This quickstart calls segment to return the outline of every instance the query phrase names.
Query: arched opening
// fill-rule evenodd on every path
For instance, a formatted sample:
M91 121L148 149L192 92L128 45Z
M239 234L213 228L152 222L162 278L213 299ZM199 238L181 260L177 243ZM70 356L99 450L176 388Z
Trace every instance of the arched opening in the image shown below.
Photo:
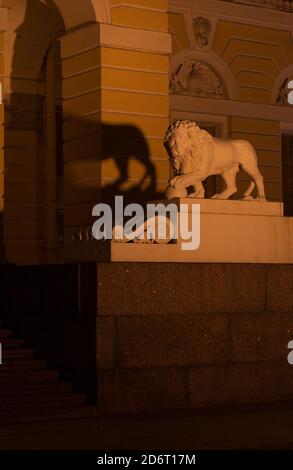
M59 39L64 37L69 33L99 20L105 22L110 22L110 11L107 0L84 0L81 7L74 7L70 0L12 0L9 12L9 28L6 34L5 121L6 162L5 177L6 194L5 209L5 231L6 259L21 262L56 262L62 259L63 223L63 142L62 134L63 120L62 97L62 77Z
M93 22L106 23L111 23L111 15L110 4L109 0L82 0L82 8L77 1L75 6L71 0L46 0L48 4L54 4L58 9L62 17L67 31L73 30L81 25L86 24Z
M71 0L11 0L6 37L5 71L5 158L5 185L6 189L4 234L6 259L23 264L30 263L59 262L62 258L63 220L63 154L62 129L63 125L62 88L60 44L64 39L71 37L70 41L78 41L74 35L93 26L98 22L109 23L111 15L108 0L84 0L74 6Z
M68 33L69 16L56 4L71 6L69 1L58 2L35 0L12 0L9 15L9 29L5 37L6 45L5 114L5 258L9 263L25 265L52 263L57 266L16 269L16 277L15 284L19 290L21 285L27 295L37 306L38 317L34 317L35 311L25 303L23 325L34 325L34 330L38 332L38 338L29 333L27 338L43 354L53 358L58 366L74 370L80 366L81 359L78 351L70 352L67 362L62 355L64 342L71 340L70 335L72 331L69 326L68 331L63 331L61 316L69 315L66 319L70 325L75 323L72 319L79 307L79 279L76 266L61 266L57 263L63 260L63 192L63 101L60 42ZM95 11L91 8L91 16L83 14L83 7L79 7L82 22L89 20L95 22ZM38 340L42 336L42 330L46 338L54 330L54 346ZM69 290L72 302L61 307L63 291ZM48 321L39 322L39 314L48 314ZM60 313L59 322L51 316L55 309ZM51 295L61 285L62 294ZM87 13L90 1L82 2ZM89 354L85 344L83 351L83 357ZM15 309L16 316L21 308L17 302ZM85 361L87 368L91 359L87 357ZM12 299L14 294L6 282ZM70 288L66 286L67 278Z
M60 88L61 73L58 67L57 46L58 38L65 34L65 26L62 16L53 2L41 2L37 0L28 0L24 2L14 0L9 14L9 29L6 35L7 49L6 61L5 130L5 147L6 159L5 178L6 196L4 213L6 256L8 260L23 262L30 259L34 262L45 261L47 249L54 251L54 258L58 257L56 233L57 229L56 198L57 180L57 142L56 138L57 122L57 95Z
M281 123L281 141L282 163L282 200L284 204L284 214L287 216L293 216L293 118L289 124L288 122L283 126ZM272 94L272 104L279 106L290 106L289 99L289 93L290 91L289 84L293 79L293 66L291 65L282 71L275 83Z

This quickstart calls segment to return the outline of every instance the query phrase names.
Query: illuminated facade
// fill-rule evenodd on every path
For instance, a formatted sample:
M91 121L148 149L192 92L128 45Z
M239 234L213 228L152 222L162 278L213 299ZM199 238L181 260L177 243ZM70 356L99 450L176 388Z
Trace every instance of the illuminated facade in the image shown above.
M98 350L96 357L99 370L101 409L118 411L162 408L165 399L167 407L186 407L185 372L188 365L209 364L210 368L201 368L201 386L207 398L190 397L191 406L235 400L243 388L242 378L263 377L257 361L268 360L263 379L259 379L260 394L256 380L252 389L242 396L243 400L266 399L266 387L283 381L290 392L272 394L270 400L290 395L292 387L286 381L286 370L278 377L272 361L281 360L268 350L264 359L255 338L254 352L244 354L241 338L250 337L249 318L245 324L244 315L250 312L258 330L260 320L254 316L255 312L273 311L277 314L267 326L268 332L280 312L292 309L292 302L284 293L282 303L274 292L280 284L290 294L291 268L241 265L229 267L225 265L186 266L183 262L177 273L169 264L132 266L98 263L97 251L81 252L75 242L75 234L84 227L92 226L92 207L100 200L112 202L114 195L123 194L126 200L139 202L162 198L172 171L162 142L169 123L177 119L192 119L215 136L246 139L256 148L268 198L272 202L284 202L286 216L293 216L293 109L288 102L288 84L293 78L293 19L292 1L154 0L129 0L124 3L117 0L1 0L0 5L0 69L4 103L0 105L1 123L0 135L1 253L2 262L25 266L70 263L78 282L71 285L64 268L67 285L79 289L87 273L94 269L94 290L89 299L80 294L76 302L85 315L85 343L90 342L91 332L96 326ZM208 385L224 374L230 390L237 381L239 388L213 397ZM182 337L188 333L186 351L174 353L168 340L176 330ZM233 323L235 340L232 353L224 348L230 337L228 320L234 311L238 312L239 324ZM143 353L133 338L143 336L160 339L159 332L163 332L161 350L148 340ZM148 407L142 402L136 406L134 396L142 394L148 383L160 396L151 395ZM193 356L193 332L196 338L201 327L209 338ZM176 275L184 285L184 278L196 280L195 291L176 289ZM185 315L207 310L213 314L201 323L194 323ZM217 190L218 178L212 177L205 183L208 196ZM240 171L238 187L241 194L248 187L248 177ZM119 387L127 390L124 409L119 400ZM197 376L194 370L190 372L189 385L196 387ZM233 353L241 366L226 367ZM137 294L146 284L150 302ZM284 332L291 328L291 319L283 316ZM217 341L222 345L215 358L211 351ZM165 289L169 282L171 291L169 301ZM97 303L99 316L92 319ZM120 349L113 353L117 337ZM217 279L216 287L209 284L210 279ZM129 322L129 311L137 316ZM122 300L117 304L116 291ZM79 264L85 261L96 266ZM237 290L239 298L232 297Z
M74 8L65 2L2 1L1 16L2 42L2 80L5 103L2 107L2 144L5 148L2 157L2 197L3 256L7 261L25 264L54 263L72 256L71 241L74 230L92 223L91 209L99 199L109 200L115 194L122 194L135 201L161 197L171 173L162 140L170 120L185 118L195 120L216 135L248 139L256 148L270 201L284 200L287 215L292 213L292 185L290 155L292 151L292 111L287 102L287 83L293 76L293 55L291 2L243 2L176 0L170 2L137 0L122 4L114 0L86 1ZM245 175L239 174L241 192L246 184ZM218 184L215 178L207 183L210 190Z

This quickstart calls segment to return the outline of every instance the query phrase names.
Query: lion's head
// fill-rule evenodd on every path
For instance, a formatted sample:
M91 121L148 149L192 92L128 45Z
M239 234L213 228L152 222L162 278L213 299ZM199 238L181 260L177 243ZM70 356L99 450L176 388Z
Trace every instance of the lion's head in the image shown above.
M180 175L183 174L187 174L197 170L197 169L201 168L203 157L204 159L203 148L207 143L207 142L212 140L211 135L206 131L199 128L195 122L184 120L179 120L172 124L167 130L164 141L164 144L168 153L170 160L176 174Z

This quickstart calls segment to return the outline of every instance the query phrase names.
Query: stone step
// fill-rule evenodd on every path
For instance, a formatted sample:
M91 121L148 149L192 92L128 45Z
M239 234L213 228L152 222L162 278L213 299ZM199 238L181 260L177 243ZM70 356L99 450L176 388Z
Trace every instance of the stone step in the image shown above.
M29 382L33 380L39 382L55 380L58 380L59 372L54 370L50 370L45 368L38 367L28 369L15 366L13 369L7 366L1 365L0 368L0 384L6 382L7 380L22 381L24 382L29 381Z
M0 419L0 425L34 422L53 420L75 419L82 418L93 417L97 416L97 411L95 407L86 405L81 407L68 407L60 409L54 409L49 411L45 409L24 410L20 415L16 414L12 414L8 412L1 412Z
M3 351L5 351L5 349L15 348L22 347L24 343L25 342L21 339L10 337L6 337L1 340L2 339L0 339L2 346Z
M45 392L39 394L33 393L30 395L23 395L20 393L17 395L7 395L0 398L0 417L2 411L6 411L10 410L13 412L17 411L21 413L25 409L44 408L42 407L54 408L78 406L82 406L86 404L86 397L65 391L64 393L56 391L51 393L43 393Z
M8 372L22 372L27 371L27 372L35 370L43 370L45 369L47 364L46 361L39 360L27 358L19 358L16 357L5 360L5 358L3 359L3 363L0 367L0 378L3 373Z
M5 346L2 351L2 360L4 364L5 362L5 361L17 358L33 358L34 356L34 351L30 349L20 348L9 348L5 351Z
M12 336L12 331L10 330L4 329L0 329L0 340L1 342L2 338L8 338Z
M3 364L0 365L0 424L11 423L29 422L52 419L62 419L96 416L96 409L87 405L85 396L77 394L72 391L72 384L59 381L59 371L47 369L47 365L46 361L34 358L34 350L22 347L24 343L21 339L15 338L10 330L1 328L0 331L0 340L2 347L2 358Z
M23 396L28 395L33 396L45 393L47 394L60 392L61 394L66 392L68 393L72 392L72 384L63 382L50 381L46 381L38 382L35 380L25 382L21 381L15 381L9 380L5 382L0 380L0 399L9 396Z

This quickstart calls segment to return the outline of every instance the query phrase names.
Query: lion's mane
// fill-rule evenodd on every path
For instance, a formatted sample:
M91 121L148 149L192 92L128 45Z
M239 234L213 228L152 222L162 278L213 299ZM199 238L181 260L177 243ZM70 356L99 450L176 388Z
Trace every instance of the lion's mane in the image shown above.
M202 163L204 156L203 148L206 146L208 142L213 140L212 136L206 131L198 127L196 123L188 120L178 120L169 126L165 135L164 144L166 148L172 165L176 174L187 174L201 168ZM187 136L190 144L187 151L183 154L178 153L177 142L178 138L185 139Z

